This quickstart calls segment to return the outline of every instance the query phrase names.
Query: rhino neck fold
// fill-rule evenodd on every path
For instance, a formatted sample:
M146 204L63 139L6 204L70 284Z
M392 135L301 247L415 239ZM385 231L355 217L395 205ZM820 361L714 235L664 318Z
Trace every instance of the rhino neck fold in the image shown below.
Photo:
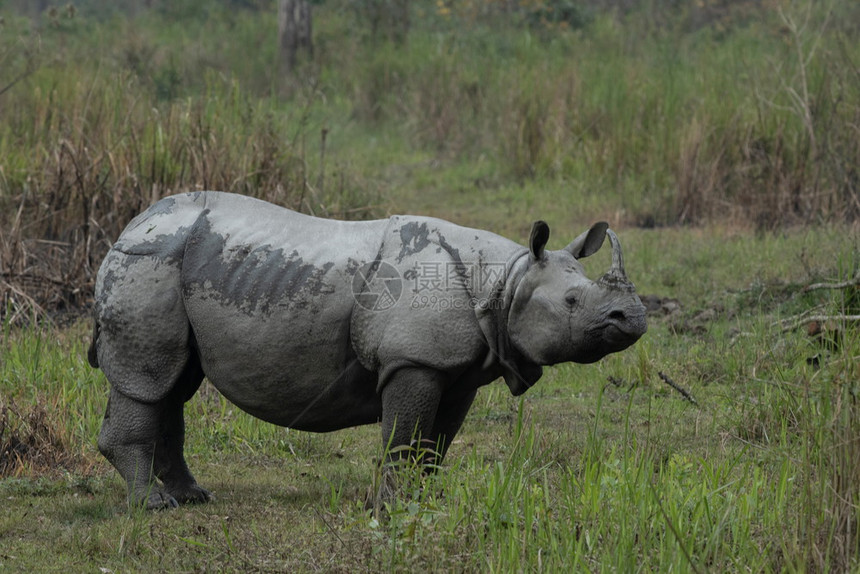
M489 350L483 365L484 370L498 367L513 396L520 396L542 376L542 368L524 358L511 343L508 333L508 319L510 308L520 282L528 269L528 250L524 249L514 254L506 263L505 276L495 285L491 294L485 300L488 304L476 306L475 313Z

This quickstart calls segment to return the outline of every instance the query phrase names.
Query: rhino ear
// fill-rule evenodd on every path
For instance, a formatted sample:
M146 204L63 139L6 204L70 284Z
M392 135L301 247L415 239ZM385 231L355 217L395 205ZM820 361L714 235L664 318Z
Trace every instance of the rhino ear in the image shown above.
M549 227L547 223L541 220L537 220L533 225L530 236L529 245L532 259L537 261L543 258L545 245L548 241L550 233Z
M592 255L600 249L604 241L608 227L608 223L604 222L597 222L590 229L583 233L571 242L565 249L578 259Z

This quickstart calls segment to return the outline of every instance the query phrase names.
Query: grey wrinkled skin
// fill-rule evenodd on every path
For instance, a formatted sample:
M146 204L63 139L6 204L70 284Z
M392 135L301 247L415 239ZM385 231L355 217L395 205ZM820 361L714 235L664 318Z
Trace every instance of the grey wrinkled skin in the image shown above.
M646 331L645 310L625 274L618 240L604 222L595 225L560 251L544 250L550 231L544 222L535 223L528 249L494 234L427 217L399 216L369 222L346 222L310 217L248 197L218 192L197 192L164 198L132 221L107 255L96 278L94 339L88 355L91 364L102 369L112 387L98 445L128 484L129 503L157 509L210 500L210 493L198 485L185 463L183 405L197 390L204 376L234 404L256 417L278 425L308 431L323 432L382 421L383 444L392 447L408 445L416 438L434 447L438 464L458 431L479 387L502 376L514 395L522 394L541 377L541 366L570 361L591 362L632 345ZM373 262L390 264L403 279L403 294L396 303L374 310L358 304L353 291L355 276ZM444 307L414 304L409 277L426 264L443 265L450 271ZM588 280L578 259L598 251L608 235L613 246L613 268L597 281ZM504 267L495 281L469 281L470 272ZM377 289L384 280L371 277L365 289ZM389 460L403 456L404 449L395 449ZM387 486L378 495L390 496Z

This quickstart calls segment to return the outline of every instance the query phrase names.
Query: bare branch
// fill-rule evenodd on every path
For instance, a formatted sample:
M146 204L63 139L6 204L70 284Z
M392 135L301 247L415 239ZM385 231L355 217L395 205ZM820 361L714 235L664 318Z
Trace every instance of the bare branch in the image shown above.
M698 406L697 402L690 392L685 389L676 383L674 381L661 371L657 373L659 377L662 380L672 388L678 392L688 401L694 405Z
M860 321L860 315L846 315L842 314L836 315L811 315L801 314L773 323L772 326L783 325L782 332L788 332L813 322L849 322Z
M826 289L842 289L853 286L860 286L860 271L858 271L852 279L837 283L831 283L825 282L812 284L805 287L800 291L804 293L815 290Z
M34 70L27 70L15 78L5 86L0 89L0 95L2 95L13 87L22 80L32 74Z

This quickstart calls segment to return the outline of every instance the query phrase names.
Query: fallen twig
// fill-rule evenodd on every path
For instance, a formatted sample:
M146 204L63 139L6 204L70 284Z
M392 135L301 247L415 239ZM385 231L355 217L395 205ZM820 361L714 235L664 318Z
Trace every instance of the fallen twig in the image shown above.
M801 314L778 321L772 324L774 326L781 324L783 327L781 332L788 332L813 322L820 322L820 323L832 321L837 322L844 321L842 322L860 321L860 315L809 315Z
M812 284L805 287L800 292L807 292L822 289L841 289L853 286L860 286L860 271L851 279L837 283L831 283L825 282Z
M674 381L661 371L657 374L663 381L682 395L683 397L694 405L698 406L697 402L690 392L685 389L676 383Z

